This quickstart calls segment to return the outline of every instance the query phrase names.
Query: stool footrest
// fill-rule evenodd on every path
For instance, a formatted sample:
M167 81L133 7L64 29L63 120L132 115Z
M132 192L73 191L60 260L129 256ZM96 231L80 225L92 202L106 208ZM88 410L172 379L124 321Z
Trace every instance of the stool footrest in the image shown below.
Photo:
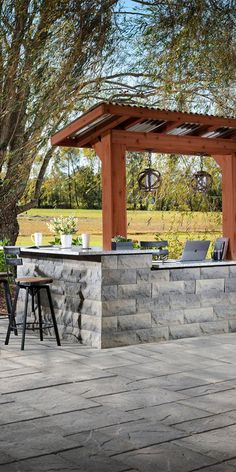
M39 322L27 322L26 325L26 329L30 329L34 330L36 329L40 329L40 325ZM55 327L52 325L54 324L45 323L42 324L42 329L51 328ZM10 328L14 329L19 326L22 326L23 324L23 322L18 322L20 323L16 323L15 326L13 325L10 326Z

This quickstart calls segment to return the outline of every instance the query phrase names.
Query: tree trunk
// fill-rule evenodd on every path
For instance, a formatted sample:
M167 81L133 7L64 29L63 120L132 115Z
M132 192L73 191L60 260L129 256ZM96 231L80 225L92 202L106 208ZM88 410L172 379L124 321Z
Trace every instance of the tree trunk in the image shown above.
M0 240L4 240L6 239L10 245L15 245L18 236L19 230L19 225L17 219L17 214L16 207L12 206L6 210L3 208L0 209Z

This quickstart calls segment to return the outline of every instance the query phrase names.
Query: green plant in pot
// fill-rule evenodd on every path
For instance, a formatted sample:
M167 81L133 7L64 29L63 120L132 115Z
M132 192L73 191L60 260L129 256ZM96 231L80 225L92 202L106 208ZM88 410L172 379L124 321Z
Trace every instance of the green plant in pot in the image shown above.
M132 239L127 239L126 237L119 235L117 235L112 238L112 250L118 250L116 249L122 250L126 250L133 249L133 243Z
M75 244L72 235L76 234L77 230L77 220L78 219L73 216L66 217L60 216L61 217L53 218L47 225L51 232L52 232L56 235L55 238L54 244L60 244L61 241L61 247L65 248L70 247L73 243Z

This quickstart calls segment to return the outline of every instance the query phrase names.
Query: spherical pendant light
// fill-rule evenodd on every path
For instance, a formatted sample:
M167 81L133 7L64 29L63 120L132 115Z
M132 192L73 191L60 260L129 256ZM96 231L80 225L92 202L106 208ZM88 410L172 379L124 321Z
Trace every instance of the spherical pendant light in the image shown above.
M161 175L159 171L151 168L151 152L149 152L149 167L145 169L140 173L138 177L138 181L139 189L148 192L156 191L160 186L161 182Z
M211 189L213 180L211 175L207 172L203 170L203 159L201 155L201 170L192 175L191 181L191 185L192 189L196 192L202 193L206 193Z

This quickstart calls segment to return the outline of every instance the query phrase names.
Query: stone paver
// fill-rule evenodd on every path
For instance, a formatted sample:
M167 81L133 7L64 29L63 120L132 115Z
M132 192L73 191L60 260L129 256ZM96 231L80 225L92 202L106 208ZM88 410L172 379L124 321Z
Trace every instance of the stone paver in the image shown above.
M63 344L61 348L57 347L54 340L46 339L42 344L34 336L27 334L26 351L20 352L20 337L12 337L9 347L4 346L5 326L1 321L0 331L0 472L48 472L54 470L60 471L105 472L236 472L236 334L223 334L206 337L109 349L101 351L76 344Z

